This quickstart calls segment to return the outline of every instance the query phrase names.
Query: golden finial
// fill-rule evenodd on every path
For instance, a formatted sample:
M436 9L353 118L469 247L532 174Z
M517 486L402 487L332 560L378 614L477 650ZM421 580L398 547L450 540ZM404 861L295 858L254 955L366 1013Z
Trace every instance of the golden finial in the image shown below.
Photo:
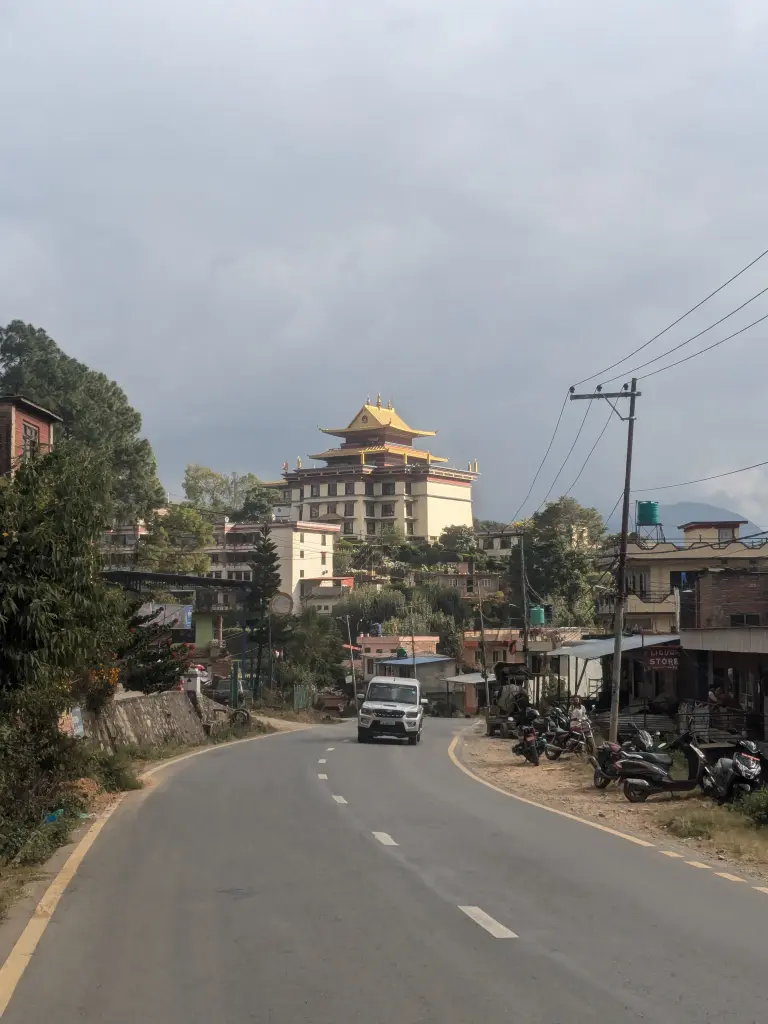
M381 394L379 392L377 395L377 403L376 401L377 408L381 408L382 406Z
M302 468L302 462L301 457L297 457L297 468L300 469Z
M477 473L479 472L479 464L477 458L474 462L474 472Z
M472 466L471 462L468 462L468 472L471 472L472 470Z
M393 410L393 407L391 399L388 402L387 406L388 410Z

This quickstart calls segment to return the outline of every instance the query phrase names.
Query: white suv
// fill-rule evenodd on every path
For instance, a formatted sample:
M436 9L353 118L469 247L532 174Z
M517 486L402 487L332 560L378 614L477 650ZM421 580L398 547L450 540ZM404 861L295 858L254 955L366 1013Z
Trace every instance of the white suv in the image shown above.
M429 702L422 698L419 681L386 677L373 677L368 684L366 694L358 694L358 742L367 742L378 736L392 736L405 739L413 746L420 741L424 714L424 706Z

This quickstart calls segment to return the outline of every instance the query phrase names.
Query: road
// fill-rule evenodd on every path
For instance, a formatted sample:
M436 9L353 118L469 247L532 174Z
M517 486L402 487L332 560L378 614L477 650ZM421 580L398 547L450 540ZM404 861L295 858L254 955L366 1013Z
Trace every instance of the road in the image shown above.
M420 746L357 745L351 725L328 726L219 749L162 772L153 792L129 797L107 823L63 897L3 1017L3 1024L136 1024L239 1024L251 1021L286 1024L406 1024L529 1021L544 1024L727 1022L754 1024L765 1021L768 895L641 846L503 796L469 778L448 759L450 736L465 723L429 720Z

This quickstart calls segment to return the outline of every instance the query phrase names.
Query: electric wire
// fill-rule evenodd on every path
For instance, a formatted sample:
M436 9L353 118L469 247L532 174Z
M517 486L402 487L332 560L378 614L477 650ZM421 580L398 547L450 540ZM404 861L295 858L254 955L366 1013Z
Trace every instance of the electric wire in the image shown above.
M569 400L569 392L566 392L556 423L547 448L535 474L527 493L525 497L509 522L508 526L512 526L517 520L518 516L530 497L532 491L550 452L559 428L565 408Z
M752 465L701 478L675 483L643 488L633 488L631 493L644 493L676 488L710 481L723 478L766 466L768 466L768 460Z
M577 382L573 387L577 387L611 370L646 348L680 323L691 314L724 289L768 254L768 248L725 282L713 291L670 324L647 341L617 361L605 368Z
M588 415L593 403L594 399L590 399L587 404L587 408L578 430L569 450L548 490L546 494L537 508L534 515L538 513L547 501L565 467L569 460L583 430Z
M600 433L594 443L582 465L574 481L566 491L565 496L571 493L571 492L576 485L599 443L606 431L613 415L613 411L609 410L608 417Z

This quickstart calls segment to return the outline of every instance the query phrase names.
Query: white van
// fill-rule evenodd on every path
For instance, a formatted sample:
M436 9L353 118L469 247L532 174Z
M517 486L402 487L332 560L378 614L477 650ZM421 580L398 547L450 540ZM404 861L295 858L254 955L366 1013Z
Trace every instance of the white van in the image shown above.
M358 742L365 743L378 736L392 736L405 739L413 746L420 741L424 715L424 707L428 702L423 698L418 680L376 676L369 681L365 694L358 693Z

